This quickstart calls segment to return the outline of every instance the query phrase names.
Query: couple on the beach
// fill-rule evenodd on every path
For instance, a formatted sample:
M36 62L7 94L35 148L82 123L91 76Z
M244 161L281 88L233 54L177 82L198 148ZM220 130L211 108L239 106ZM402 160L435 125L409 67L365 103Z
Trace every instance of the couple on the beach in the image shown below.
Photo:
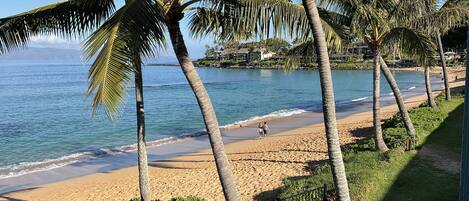
M268 131L268 127L267 122L260 122L258 125L258 130L260 137L264 137L266 136Z

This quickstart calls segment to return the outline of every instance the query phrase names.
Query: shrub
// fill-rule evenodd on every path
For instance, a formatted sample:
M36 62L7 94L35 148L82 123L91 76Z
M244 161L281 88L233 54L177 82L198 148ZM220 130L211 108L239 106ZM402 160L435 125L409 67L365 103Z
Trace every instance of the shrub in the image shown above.
M130 201L141 201L141 198L131 198L133 199L129 200ZM153 201L162 201L158 199L154 200L150 200Z
M409 114L413 122L415 127L424 131L430 131L437 127L438 126L443 122L447 115L442 111L439 109L434 109L426 107L419 107L421 108L417 108L410 111Z
M409 138L409 136L405 128L398 127L396 128L388 128L383 131L383 137L388 147L392 149L400 147L405 147L406 143Z
M346 146L346 152L351 152L368 151L372 151L376 150L376 145L375 140L374 138L370 138L354 144L349 144L351 145Z
M425 139L428 134L441 124L447 116L446 113L439 108L435 109L428 107L423 103L420 107L410 110L409 113L417 133L417 139ZM409 137L404 125L399 112L392 117L384 121L383 126L383 136L388 147L391 148L405 147L406 143Z
M178 196L180 197L176 197L169 200L171 201L206 201L205 199L193 196L184 197ZM129 201L141 201L141 198L134 198ZM162 201L158 199L154 200L151 201Z
M382 126L383 129L390 128L400 127L404 127L400 113L397 113L390 118L385 120Z
M193 196L189 196L187 197L179 197L173 198L169 201L205 201L205 199Z

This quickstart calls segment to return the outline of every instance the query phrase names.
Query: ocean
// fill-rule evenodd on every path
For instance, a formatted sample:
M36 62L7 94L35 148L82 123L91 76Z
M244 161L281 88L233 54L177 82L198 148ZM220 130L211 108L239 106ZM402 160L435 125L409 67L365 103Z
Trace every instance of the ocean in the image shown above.
M119 117L115 122L111 122L102 111L95 117L91 116L90 99L85 97L89 65L81 64L49 64L43 63L4 63L0 64L0 141L0 178L12 177L33 170L51 168L51 164L59 166L79 160L85 156L94 156L113 152L132 150L136 139L135 103L132 83L129 84L127 100ZM221 127L266 117L278 117L294 115L309 111L321 112L321 97L318 71L297 71L289 73L279 70L198 68L198 71L211 97ZM204 130L202 118L193 94L179 67L147 66L143 69L147 140L155 142L168 140L179 136L188 135ZM338 106L362 102L371 101L372 91L372 71L364 70L334 70L333 75L336 102ZM395 77L403 92L411 92L424 87L423 73L415 72L396 72ZM390 98L392 94L383 76L382 81L382 95Z

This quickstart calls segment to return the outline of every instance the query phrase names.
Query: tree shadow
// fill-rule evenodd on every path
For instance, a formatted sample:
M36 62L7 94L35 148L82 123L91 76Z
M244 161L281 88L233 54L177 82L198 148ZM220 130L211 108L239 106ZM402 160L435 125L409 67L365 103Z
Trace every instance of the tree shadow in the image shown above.
M459 176L439 169L433 165L430 161L423 158L417 153L399 174L396 179L385 194L382 200L423 200L427 201L434 200L457 200ZM443 146L460 147L460 141L462 133L461 123L463 114L463 106L462 104L449 113L448 117L428 136L426 141L423 146L436 143ZM366 127L364 128L358 128L350 131L354 137L359 137L359 140L351 144L346 144L342 146L342 150L354 149L356 151L372 151L370 150L357 150L356 145L361 143L365 143L373 136L373 127ZM302 180L309 177L316 172L316 168L325 164L328 160L320 161L309 161L305 168L311 175L301 176L297 176L286 178L286 180ZM271 190L262 192L255 196L255 200L263 201L277 200L282 191L282 187ZM452 151L457 152L459 148L453 148Z
M368 139L372 137L373 135L373 127L369 126L371 127L363 127L354 129L351 131L349 132L351 133L353 137L357 137L361 139Z
M420 150L418 152L399 174L382 200L458 200L458 194L459 174L455 174L437 167L430 159L426 158L419 154ZM462 132L463 104L460 104L457 108L450 112L448 116L439 127L432 132L427 138L423 146L437 144L435 145L446 147L453 150L456 154L461 145L460 140L462 136ZM443 158L448 156L444 153L439 153ZM460 146L457 148L453 147L455 146Z
M253 157L249 157L248 155L252 154L256 155L258 154L260 155L270 153L289 152L293 152L314 153L327 154L327 151L306 150L296 149L281 149L283 150L269 151L247 152L230 153L226 155L231 156L235 156L233 155L243 156L247 155L247 158L233 159L229 160L234 162L241 161L247 161L262 162L279 163L290 164L288 163L302 164L307 163L309 167L317 166L315 165L318 164L318 161L311 161L307 162L303 161L285 160L266 159ZM202 169L200 168L193 168L185 167L182 165L177 165L173 163L213 163L215 159L202 159L198 160L190 159L166 159L164 160L156 160L149 163L150 166L154 167L170 169ZM213 154L191 154L187 156L208 156ZM306 170L310 171L309 169L305 169Z
M12 198L13 197L4 196L0 195L0 199L4 199L6 201L27 201L27 200Z
M280 188L278 188L262 192L258 194L254 197L254 200L259 201L271 201L278 200L278 198L282 190L281 186ZM311 173L309 174L313 174L317 168L323 165L329 161L328 159L323 159L325 160L312 160L307 162L304 168L307 171ZM305 175L307 176L294 176L283 179L286 180L295 181L304 179L310 177L310 175Z
M0 195L0 200L13 201L26 201L28 200L19 199L8 196L7 195L14 193L21 192L25 192L37 189L40 187L32 187L34 188L29 188L20 190L10 191L6 193Z

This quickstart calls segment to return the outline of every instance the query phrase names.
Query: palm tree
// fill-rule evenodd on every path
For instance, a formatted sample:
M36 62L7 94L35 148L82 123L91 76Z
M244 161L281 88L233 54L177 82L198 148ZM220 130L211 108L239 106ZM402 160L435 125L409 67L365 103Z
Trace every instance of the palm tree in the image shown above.
M425 1L417 1L403 0L401 1L348 1L327 5L338 7L350 17L350 29L354 36L360 38L366 43L373 53L374 59L373 116L374 121L375 135L377 142L377 148L380 152L387 151L387 147L382 137L382 131L380 123L380 100L379 84L380 70L383 71L393 91L406 127L411 139L415 139L415 131L404 105L402 97L398 89L397 84L382 58L382 52L387 53L391 52L397 46L402 53L416 57L420 62L425 63L433 50L433 45L427 36L410 26L408 21L420 15L421 9L427 6Z
M376 141L376 146L378 151L381 152L385 152L389 150L389 149L385 143L384 140L382 133L381 123L380 102L380 76L381 78L380 71L381 69L379 60L381 56L380 50L376 49L372 49L373 54L374 58L373 61L374 65L373 72L373 122Z
M379 85L380 70L383 72L393 92L406 128L412 139L414 139L416 135L414 127L405 107L404 102L396 81L383 59L380 51L389 52L389 46L404 42L398 38L403 32L408 33L408 29L396 26L396 23L386 21L398 14L402 16L411 9L409 6L399 9L390 9L397 8L397 1L382 2L376 1L360 2L362 1L344 1L324 0L319 2L323 12L328 11L335 16L332 20L337 24L347 27L353 35L365 41L373 52L375 56L374 61L374 103L373 105L375 136L377 143L377 149L382 152L388 149L383 140L380 122ZM422 34L417 37L411 37L418 33L407 35L407 40L412 40L416 43L421 42L419 38ZM415 47L403 46L409 50L403 52L412 52ZM398 3L405 3L409 4L414 2L406 1L401 1ZM388 27L384 26L384 28L377 26L388 23ZM350 34L347 31L341 33ZM388 28L396 28L392 30Z
M303 1L303 6L284 0L268 0L264 1L252 0L244 0L241 6L233 12L233 15L227 15L207 8L198 9L196 14L191 19L191 29L193 34L197 36L203 36L212 33L220 40L240 40L261 37L259 38L269 37L272 31L276 35L283 35L280 33L286 33L299 38L310 41L305 49L316 49L319 66L323 105L324 121L326 129L326 135L328 146L328 152L332 169L334 182L340 200L350 200L348 187L337 128L335 109L335 105L330 67L328 55L327 45L340 49L343 39L340 37L345 37L344 30L340 24L335 23L334 18L341 17L328 13L323 10L318 11L314 1L307 0ZM314 41L314 48L310 39L312 34ZM318 17L320 13L322 18Z
M450 30L467 24L467 20L469 19L469 8L466 0L446 0L441 7L439 5L440 1L431 1L430 3L431 7L427 10L423 16L415 20L414 27L424 27L429 35L435 34L436 39L438 47L438 51L443 72L444 85L445 89L445 99L450 101L451 96L447 70L443 47L441 39L441 34L445 34ZM440 23L445 22L447 23Z
M407 131L410 137L411 136L417 136L416 133L415 129L411 120L408 112L405 106L405 104L399 88L397 83L387 65L385 61L382 57L380 57L380 61L381 69L386 79L392 90L402 118ZM411 146L415 145L411 142Z
M344 201L350 200L348 185L341 151L336 119L335 108L335 102L333 90L333 86L326 40L319 13L314 0L303 0L303 4L311 27L316 49L317 59L319 66L320 79L322 95L322 99L324 118L324 122L326 129L326 135L328 147L329 161L330 159L334 181L336 187L339 200Z
M464 104L464 108L463 131L462 147L461 156L461 165L460 178L459 199L460 201L464 201L469 200L469 104ZM465 90L464 103L469 103L469 85L468 87L469 79L469 57L466 57L466 71ZM467 45L469 42L469 27L467 33ZM469 53L469 44L466 49Z
M436 37L438 48L439 51L438 51L440 58L441 65L443 73L444 84L445 92L445 98L446 100L450 100L451 98L450 88L448 80L447 72L446 59L444 53L444 51L441 39L441 34L438 32L437 31Z
M402 0L380 1L346 1L324 0L323 5L338 11L349 17L348 24L353 35L364 40L372 51L376 54L376 50L388 53L392 52L396 46L403 54L416 58L419 63L425 65L428 63L433 51L433 45L426 34L436 30L445 32L452 28L459 26L469 19L467 6L463 6L457 1L453 1L445 5L445 9L435 13L428 13L436 1L418 1ZM400 113L410 137L415 140L416 133L410 118L404 104L402 96L396 83L381 55L380 56L380 66L392 90L399 107ZM377 128L378 121L374 120L375 130L378 146L380 146L380 128ZM374 109L376 114L376 108L380 105L375 102ZM440 21L448 21L442 26ZM379 95L375 90L374 94ZM374 97L376 101L379 98Z
M431 84L429 68L428 66L424 66L424 73L426 89L427 101L428 105L432 108L436 108L437 106L433 96L432 88Z
M269 26L264 25L270 23L274 25L273 28L274 34L280 35L286 33L292 37L296 37L305 43L295 46L290 53L298 56L315 52L309 50L312 46L312 42L308 41L309 31L305 25L308 22L302 14L296 10L301 6L280 0L267 0L260 3L250 1L246 7L262 8L260 9L246 9L247 17L241 18L247 26L240 23L231 26L243 30L255 30L252 32L263 32L261 30L265 30L269 31ZM352 37L350 31L354 31L351 26L353 17L357 5L364 4L354 1L345 1L323 0L319 2L319 15L327 36L326 37L329 47L340 51L345 43ZM403 118L405 126L410 136L416 136L415 130L404 104L402 96L393 76L383 62L381 57L379 64L383 66L382 70L393 92ZM380 145L384 145L381 135L381 129L377 127L377 137ZM288 60L287 65L296 65L294 60ZM284 27L281 23L289 25ZM380 146L385 150L386 146ZM230 27L225 27L224 31ZM376 108L380 104L375 104ZM400 33L393 33L397 35Z
M141 56L149 57L154 55L152 48L165 45L163 39L164 31L161 24L153 23L161 18L154 6L148 1L128 0L123 7L116 11L114 15L110 18L93 33L87 40L84 46L88 55L88 59L97 54L97 57L90 70L88 95L94 94L93 105L93 109L103 105L107 110L109 116L113 119L118 114L120 106L125 96L126 90L126 86L130 79L130 75L134 73L135 83L136 108L137 118L137 140L139 183L140 195L142 200L146 201L151 199L151 192L149 180L145 135L144 101L143 96L143 90L142 63ZM141 24L146 24L146 26L141 26Z
M166 13L165 18L165 22L169 32L170 40L177 58L185 76L194 93L203 117L217 168L219 178L221 182L224 195L226 200L240 200L240 195L237 189L234 178L233 178L229 161L224 149L224 146L216 115L211 102L210 98L206 89L196 70L187 50L180 28L180 20L183 19L185 11L194 4L202 2L202 6L206 6L202 0L192 0L184 3L180 1L167 1L157 2L164 13ZM206 1L215 5L208 8L225 13L229 13L231 6L236 5L236 1L232 0L226 1Z
M97 57L90 69L88 95L94 95L92 105L94 114L99 107L103 105L111 120L115 120L119 112L126 93L126 87L133 73L134 74L137 121L137 145L140 195L142 200L151 200L151 191L149 181L145 136L145 127L142 72L141 65L141 56L152 56L154 45L164 45L163 36L163 27L152 22L158 19L157 12L149 1L133 1L127 1L124 6L118 10L88 38L84 46L89 59L97 54ZM93 2L84 2L76 1L53 4L36 9L1 21L1 33L6 33L1 41L2 50L6 51L13 47L26 43L29 35L39 33L53 33L64 27L62 34L70 35L74 32L81 32L89 26L93 26L107 17L114 6L110 0L104 5L100 5ZM85 16L95 18L85 24L80 24L81 18ZM21 20L27 27L16 27ZM95 13L86 13L87 9L95 10ZM47 11L55 14L43 16ZM38 29L33 25L45 26ZM149 26L139 26L139 24L146 24ZM14 37L13 33L22 36ZM63 26L62 21L69 26ZM44 16L50 19L39 18Z
M163 47L161 41L165 41L164 34L157 35L152 32L141 32L136 35L128 30L122 33L120 27L124 25L117 20L113 26L108 25L110 21L126 12L147 12L153 15L153 20L145 21L136 19L128 23L135 27L142 27L138 30L149 27L156 27L167 28L176 54L186 77L198 101L205 124L214 156L219 176L226 200L240 200L225 151L216 116L208 94L189 57L180 31L179 22L192 5L201 5L222 12L229 12L230 5L235 5L237 1L194 0L185 2L164 0L157 1L141 0L150 6L141 7L142 11L130 9L127 4L135 5L134 1L126 1L126 5L113 14L114 4L112 0L95 1L91 0L70 0L64 2L48 5L23 14L5 18L0 20L0 50L3 52L26 45L32 35L43 34L60 34L66 37L72 37L85 34L99 26L99 33L92 36L85 47L89 55L96 54L99 49L98 45L111 43L120 48L113 47L103 48L102 52L98 55L98 59L102 57L107 59L96 60L90 72L90 86L89 93L96 90L93 106L103 105L111 117L118 113L119 109L115 107L120 101L125 90L124 84L129 78L124 74L134 67L136 72L139 68L135 61L141 61L135 56L139 53L145 55L152 55L155 47ZM131 50L129 46L133 47L134 41L118 42L116 34L121 34L131 38L138 38L138 42L145 44L145 48L137 49L141 52ZM132 60L128 61L121 54L133 55ZM139 115L143 115L143 104L138 103L138 111L142 111ZM105 19L109 20L101 26L98 25ZM144 93L140 88L136 85L137 92ZM139 122L143 123L143 119L139 117ZM142 134L144 129L138 127ZM138 78L141 73L135 72ZM112 83L112 79L118 80ZM104 95L110 96L106 99ZM143 136L138 138L144 140ZM111 14L111 18L107 19ZM111 60L115 60L114 64Z

